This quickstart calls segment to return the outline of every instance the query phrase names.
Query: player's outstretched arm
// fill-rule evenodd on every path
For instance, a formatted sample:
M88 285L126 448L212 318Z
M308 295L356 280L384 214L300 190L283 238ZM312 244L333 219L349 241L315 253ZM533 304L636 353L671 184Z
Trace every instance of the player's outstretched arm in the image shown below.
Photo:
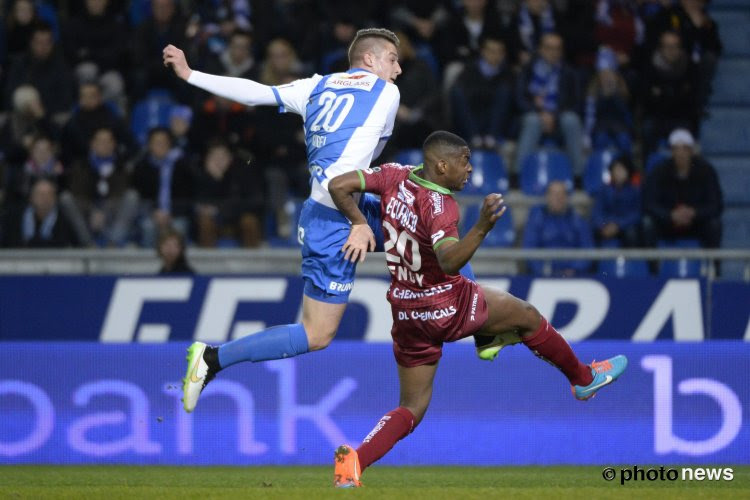
M345 259L355 262L364 262L367 251L375 250L375 240L374 235L364 216L353 199L352 194L362 190L362 183L361 176L356 170L336 177L328 183L328 189L332 199L339 210L352 224L349 236L342 249L345 254Z
M437 249L437 256L440 267L446 274L453 275L458 274L461 268L466 265L489 232L494 226L496 222L504 213L507 207L503 206L503 199L501 194L490 194L485 197L480 212L478 221L460 241L446 241Z
M247 106L266 105L274 105L278 104L272 87L247 79L212 75L192 70L189 66L182 50L170 44L163 49L163 59L165 66L171 66L178 77L195 86L214 94Z

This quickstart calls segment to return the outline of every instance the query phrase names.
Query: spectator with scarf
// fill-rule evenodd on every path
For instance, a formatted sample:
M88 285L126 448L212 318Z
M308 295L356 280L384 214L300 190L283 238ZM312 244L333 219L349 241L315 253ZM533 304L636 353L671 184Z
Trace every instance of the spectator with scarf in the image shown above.
M698 78L698 104L702 109L706 104L711 92L711 85L719 58L723 49L717 25L707 12L706 6L707 0L679 0L657 14L647 27L647 33L650 48L658 43L660 35L666 31L673 30L680 36L683 48L695 67Z
M562 136L565 149L573 166L575 173L579 174L582 167L582 126L578 111L581 106L579 83L575 72L562 60L563 50L562 37L556 33L548 33L542 36L538 56L527 65L521 73L517 90L516 100L523 114L519 139L516 165L519 170L523 159L535 149L544 134L551 135L559 132Z
M138 213L138 195L130 186L130 181L123 158L119 156L116 136L112 129L104 127L95 131L91 139L87 157L80 159L73 164L70 177L69 190L61 194L61 202L69 216L82 242L88 246L102 245L107 246L121 246L126 243L132 225Z
M80 246L70 223L57 203L57 188L51 180L44 178L39 178L32 187L28 205L22 208L18 207L8 210L0 232L4 248L59 248Z
M518 62L522 65L528 64L539 49L539 45L542 37L545 33L559 32L558 20L555 12L550 4L549 0L523 0L516 16L511 25L514 31L513 36L514 40L512 48L517 57Z
M677 128L687 128L693 135L698 132L702 110L700 104L697 73L695 66L684 49L679 34L673 31L666 31L660 35L658 48L653 54L649 65L641 71L640 104L643 110L642 128L644 152L646 156L657 149L659 141L667 138L671 131Z
M173 147L172 136L167 128L157 127L149 131L147 149L143 158L136 164L133 174L133 185L139 195L141 218L140 225L142 246L154 248L158 233L172 226L187 235L192 197L193 178L190 167L184 159L180 150Z
M486 36L481 43L480 56L463 70L451 91L453 121L462 136L470 138L471 147L478 148L496 149L510 133L512 108L513 74L509 66L506 55L506 46L503 40L495 36Z
M8 168L5 177L7 204L13 204L24 205L28 200L33 185L40 179L48 179L59 189L65 182L65 170L62 163L58 159L56 155L56 143L49 137L45 135L38 135L33 138L29 147L28 156L23 163L12 165Z
M597 61L597 72L592 79L589 85L585 102L585 140L593 149L598 150L614 147L623 153L630 154L632 149L632 131L633 121L629 101L629 93L624 79L618 71L616 53L608 47L603 46L598 50Z

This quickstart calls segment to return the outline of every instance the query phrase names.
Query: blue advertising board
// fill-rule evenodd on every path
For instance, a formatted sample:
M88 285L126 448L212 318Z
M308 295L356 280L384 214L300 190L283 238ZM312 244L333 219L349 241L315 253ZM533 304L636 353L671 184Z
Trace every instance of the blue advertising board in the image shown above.
M3 342L0 378L0 462L7 464L41 463L196 464L330 464L333 448L344 442L358 444L383 414L397 406L398 392L396 369L390 345L339 341L324 350L297 358L230 367L207 387L194 414L186 414L181 408L180 379L184 372L184 343L140 344L105 344L97 342ZM715 341L699 343L604 341L573 343L574 349L585 362L621 353L629 357L630 367L617 382L586 403L573 399L564 376L519 345L504 350L493 364L476 360L471 344L447 345L437 373L432 404L423 422L383 460L384 464L508 465L539 464L750 464L750 383L750 343L735 341Z
M254 332L266 326L296 322L300 314L303 283L299 277L273 275L246 277L201 276L189 277L42 276L0 276L0 340L74 340L112 342L160 342L195 339L218 343ZM521 277L507 278L480 278L480 283L504 289L532 303L570 340L608 339L700 341L706 339L750 340L750 284L736 282L716 282L709 286L705 281L690 279L663 280L655 278L633 279L549 279ZM385 298L388 282L382 278L358 278L338 335L339 340L365 340L369 342L390 342L391 314Z

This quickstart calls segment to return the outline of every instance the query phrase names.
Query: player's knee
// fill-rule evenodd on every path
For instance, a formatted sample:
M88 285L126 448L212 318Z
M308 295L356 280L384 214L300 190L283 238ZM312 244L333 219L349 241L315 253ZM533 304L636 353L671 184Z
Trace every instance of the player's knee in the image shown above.
M414 428L418 425L425 416L430 401L430 397L405 398L401 397L400 406L409 410L414 417Z
M534 306L527 302L519 299L523 311L519 318L518 330L521 332L522 336L530 335L536 332L542 319L542 316Z
M334 338L336 333L336 329L320 327L316 327L305 325L308 341L308 347L310 351L315 351L324 349L331 343Z
M428 404L422 405L415 405L401 404L400 406L404 407L411 412L414 417L413 427L412 430L417 427L424 417L427 410Z

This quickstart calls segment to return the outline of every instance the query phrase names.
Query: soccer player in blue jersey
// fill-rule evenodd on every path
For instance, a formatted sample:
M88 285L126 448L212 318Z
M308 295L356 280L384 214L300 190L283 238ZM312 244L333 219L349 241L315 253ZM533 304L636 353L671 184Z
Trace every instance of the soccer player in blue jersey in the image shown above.
M399 90L393 83L401 71L398 59L399 40L393 32L385 29L365 29L358 31L348 50L350 70L323 76L317 74L285 85L267 86L248 79L217 76L191 70L181 49L169 44L163 51L164 64L172 67L178 77L199 88L249 106L278 105L280 112L291 112L302 115L311 180L311 193L301 212L298 233L302 246L302 275L305 280L302 323L276 326L216 347L195 341L188 350L188 365L183 387L183 401L186 412L193 411L202 390L219 370L243 361L261 361L285 358L324 348L334 339L353 285L356 264L345 260L340 250L349 236L351 224L336 208L327 190L329 180L343 173L367 167L379 155L392 132L399 101ZM375 234L379 234L379 206L375 200L361 197L358 205L371 216Z

